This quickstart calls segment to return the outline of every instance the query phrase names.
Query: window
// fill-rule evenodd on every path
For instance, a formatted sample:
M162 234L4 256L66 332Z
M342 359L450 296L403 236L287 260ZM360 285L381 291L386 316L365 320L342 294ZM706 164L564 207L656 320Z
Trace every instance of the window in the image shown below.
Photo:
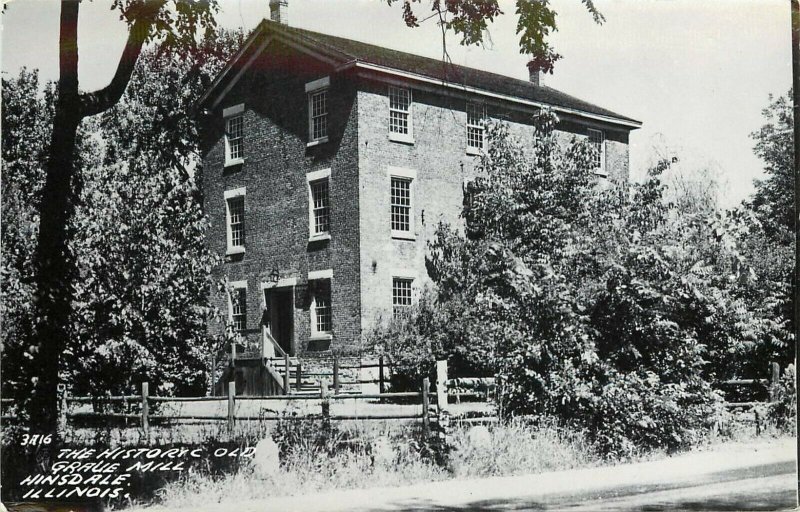
M328 188L328 179L311 182L312 208L313 221L312 230L312 235L318 235L329 232L330 218L329 193Z
M390 139L409 142L413 142L413 128L411 110L412 98L410 89L391 86L389 88L389 131Z
M330 285L332 276L332 270L319 271L309 272L309 287L311 294L311 302L310 306L311 320L311 337L318 339L330 339L332 334L333 327L332 320L331 289Z
M234 254L244 252L245 244L245 188L241 188L225 192L227 227L227 254Z
M306 178L308 183L309 195L309 240L315 240L330 239L330 221L331 215L329 185L330 169L326 169L319 171L315 171L307 174Z
M593 168L597 174L605 175L606 173L605 135L603 131L591 129L588 129L589 142L596 150L594 155Z
M310 140L317 141L327 137L327 89L319 92L309 95L309 102L311 111Z
M323 293L318 291L314 297L314 313L315 319L314 330L314 334L319 335L330 334L332 330L332 313L329 293Z
M467 131L467 153L476 154L485 149L485 128L483 122L486 117L486 110L484 104L468 103L466 109L467 119L467 123L466 127Z
M406 178L396 177L391 177L391 226L392 232L407 233L411 233L411 180Z
M412 287L413 279L407 278L402 278L394 277L392 284L392 292L393 318L397 319L407 317L410 313L412 302Z
M328 141L328 88L330 84L330 77L326 77L306 84L305 89L308 96L309 139L308 145L311 146Z
M230 319L231 326L235 332L240 333L246 330L247 326L247 286L246 281L239 281L230 283L229 303Z
M225 119L225 146L226 150L225 157L225 166L231 165L242 164L244 157L244 149L243 142L244 126L243 119L244 105L240 104L235 106L227 108L223 110L223 116Z
M414 213L413 206L413 194L414 182L417 176L415 170L389 166L388 170L390 193L390 217L391 237L411 240L415 239Z

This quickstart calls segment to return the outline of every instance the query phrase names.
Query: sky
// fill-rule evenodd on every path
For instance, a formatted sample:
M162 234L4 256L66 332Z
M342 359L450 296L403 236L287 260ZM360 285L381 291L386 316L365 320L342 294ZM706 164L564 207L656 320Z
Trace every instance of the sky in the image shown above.
M732 207L753 192L752 179L762 176L762 164L752 153L753 142L749 135L763 124L761 112L769 103L769 95L785 95L791 86L791 51L789 1L773 0L595 0L607 22L597 25L579 0L551 0L557 16L558 31L549 39L563 57L545 81L550 86L643 122L643 127L630 135L631 176L638 180L657 155L678 154L684 174L710 167L724 185L723 204ZM433 18L412 29L404 26L399 1L390 7L385 0L289 0L289 24L436 58L442 57L441 33ZM42 79L56 79L59 5L55 0L11 0L2 15L1 66L4 77L17 75L20 67L39 68ZM82 1L79 22L79 82L85 91L101 87L111 81L128 29L110 9L110 0ZM519 54L513 1L499 0L503 14L490 26L484 47L461 48L456 37L448 38L447 49L453 62L527 80L526 56ZM252 28L269 13L268 0L220 0L219 26ZM427 15L424 2L417 7L421 19Z

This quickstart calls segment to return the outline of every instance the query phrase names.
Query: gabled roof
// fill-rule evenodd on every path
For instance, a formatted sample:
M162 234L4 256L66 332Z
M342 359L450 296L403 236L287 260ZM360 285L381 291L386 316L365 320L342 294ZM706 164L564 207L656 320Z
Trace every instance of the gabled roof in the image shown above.
M284 25L264 19L253 31L243 47L218 76L200 101L204 105L220 96L237 77L243 60L254 57L253 51L259 52L258 45L266 37L272 36L308 50L342 68L352 66L390 74L400 75L408 79L427 82L534 106L551 106L560 111L622 125L634 129L642 126L640 122L546 86L539 86L527 81L460 65L446 64L439 60L390 49L362 42Z

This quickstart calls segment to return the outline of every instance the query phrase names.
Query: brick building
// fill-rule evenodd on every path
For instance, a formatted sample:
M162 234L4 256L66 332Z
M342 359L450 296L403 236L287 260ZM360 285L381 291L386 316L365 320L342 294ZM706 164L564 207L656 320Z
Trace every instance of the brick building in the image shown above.
M395 310L410 305L426 277L424 262L427 241L440 220L457 224L465 181L473 177L477 157L485 144L481 119L504 120L521 140L533 138L532 116L545 105L554 108L561 120L557 130L567 137L587 137L599 147L597 173L612 181L628 179L628 134L641 123L540 84L535 68L529 82L346 39L286 26L286 0L271 0L273 20L263 20L201 99L209 120L202 179L205 210L213 225L207 236L212 249L226 256L218 275L229 280L229 292L214 297L221 309L229 311L230 324L255 347L264 344L267 357L277 350L269 337L291 356L358 352L362 334Z

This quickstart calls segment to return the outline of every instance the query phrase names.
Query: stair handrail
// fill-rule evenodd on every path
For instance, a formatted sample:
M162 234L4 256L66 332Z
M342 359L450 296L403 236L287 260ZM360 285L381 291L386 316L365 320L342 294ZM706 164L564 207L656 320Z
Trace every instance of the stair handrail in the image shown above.
M288 355L271 335L268 331L264 330L264 335L267 340L271 343L276 350L282 357L286 357ZM262 357L263 355L263 349L262 351Z

